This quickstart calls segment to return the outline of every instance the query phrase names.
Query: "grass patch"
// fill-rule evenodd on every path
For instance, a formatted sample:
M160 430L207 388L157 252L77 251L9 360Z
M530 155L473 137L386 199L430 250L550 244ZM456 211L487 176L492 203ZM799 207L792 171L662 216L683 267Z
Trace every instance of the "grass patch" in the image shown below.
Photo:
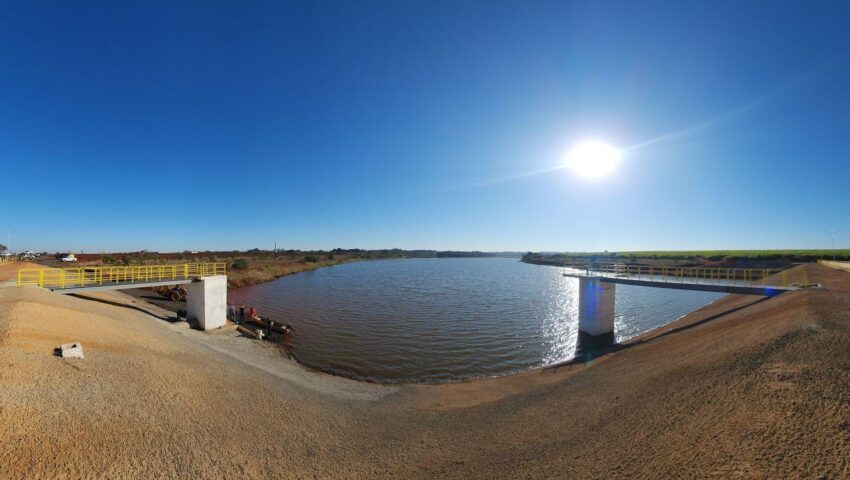
M231 268L235 270L243 270L248 269L249 265L247 260L243 258L238 258L231 264Z

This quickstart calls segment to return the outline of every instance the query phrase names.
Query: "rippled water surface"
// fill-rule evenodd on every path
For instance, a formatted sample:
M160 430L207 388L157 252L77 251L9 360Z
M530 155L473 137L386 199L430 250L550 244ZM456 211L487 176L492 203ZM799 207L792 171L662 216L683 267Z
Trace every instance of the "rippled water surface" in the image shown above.
M472 377L504 375L573 358L577 340L578 279L565 278L558 267L531 265L507 258L471 258L467 259L417 259L366 261L336 266L285 277L270 283L231 291L230 302L256 305L261 315L294 325L294 335L286 342L298 360L309 366L347 376L382 382L428 382L457 380ZM617 285L616 335L619 342L671 321L723 295L719 294Z

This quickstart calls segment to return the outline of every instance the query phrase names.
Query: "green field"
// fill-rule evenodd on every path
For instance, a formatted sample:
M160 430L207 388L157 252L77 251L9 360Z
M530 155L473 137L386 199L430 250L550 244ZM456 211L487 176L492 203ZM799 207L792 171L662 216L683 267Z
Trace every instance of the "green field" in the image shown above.
M525 256L536 256L536 258L584 258L588 257L611 258L647 258L681 260L702 258L708 260L775 260L814 261L820 259L827 259L850 260L850 249L789 249L787 250L705 250L683 251L635 251L613 252L567 252L556 254L538 254L530 253Z

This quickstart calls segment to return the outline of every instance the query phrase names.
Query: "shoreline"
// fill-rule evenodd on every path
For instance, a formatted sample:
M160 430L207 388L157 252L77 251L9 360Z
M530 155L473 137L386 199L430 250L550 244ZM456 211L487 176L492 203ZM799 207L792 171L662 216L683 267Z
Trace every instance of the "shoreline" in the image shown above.
M396 257L368 258L349 258L338 261L322 261L314 263L300 263L308 267L278 274L274 276L261 279L249 279L239 278L233 283L228 279L228 287L236 289L245 288L272 282L286 276L313 271L323 268L349 264L351 263L381 261L431 259L459 259L499 258L512 259L522 262L519 257L492 255L494 256L483 256L427 257L406 257L402 256ZM228 277L233 273L233 269L228 269Z
M429 386L446 385L497 379L533 373L550 369L587 363L597 360L601 357L628 347L630 343L656 332L665 331L668 326L685 319L696 312L706 308L728 296L727 294L696 309L683 314L667 323L622 341L588 352L583 351L579 345L573 357L556 363L525 368L503 373L472 376L447 380L429 381L384 381L338 371L330 367L322 367L302 362L290 347L281 342L260 341L264 345L274 345L286 360L291 361L307 371L314 373L368 384L388 386ZM176 314L177 310L185 308L185 302L174 302L169 299L161 298L155 293L140 289L125 290L127 294L156 307L164 309ZM323 267L329 267L353 262L344 262L337 264L320 266L312 269L288 273L269 281L238 288L245 288L270 282L286 276L313 271ZM386 258L384 259L358 259L363 260L409 260L409 258ZM235 328L236 324L228 320L227 327ZM252 343L258 340L245 337ZM592 357L587 359L586 354Z
M1 476L10 478L72 476L218 478L342 477L351 478L514 478L535 472L530 478L648 478L705 476L708 471L719 477L787 478L847 475L850 440L847 367L850 363L850 274L818 265L808 265L789 272L792 277L808 276L824 285L824 289L789 292L764 301L730 294L668 325L632 339L617 350L588 362L551 366L512 375L437 384L374 384L317 372L281 356L274 345L246 342L232 326L206 332L192 330L183 322L170 322L168 312L120 292L94 292L84 298L59 295L33 287L0 288L0 435ZM83 344L85 359L61 359L51 354L55 345L71 341Z
M284 360L291 362L308 372L372 385L389 386L429 386L450 385L481 381L494 380L529 374L542 371L591 363L605 356L627 348L633 343L667 331L670 326L686 320L692 315L697 313L728 297L738 295L728 294L692 311L685 313L670 322L629 338L622 342L617 342L592 351L589 358L583 357L584 352L578 346L574 356L563 361L499 374L474 376L455 379L429 382L425 381L382 381L336 371L332 367L324 368L302 362L289 346L279 342L260 341L246 337L240 339L248 340L249 343L260 342L260 348L274 347ZM174 314L173 321L178 322L176 316L177 311L186 308L185 301L175 302L160 296L154 292L141 288L120 291L155 308L162 309ZM285 273L271 279L234 288L246 288L271 282L283 277L317 270L326 267L331 267L359 261L396 260L410 260L419 258L396 257L398 258L349 259L331 264L317 262L314 267ZM540 262L515 259L523 263L545 266L563 266L563 264L551 265L544 260ZM225 328L235 328L236 324L228 320ZM187 328L193 328L184 319ZM478 257L461 257L465 258L480 258Z
M236 289L254 286L272 282L280 278L287 276L316 270L322 268L369 260L361 258L343 258L341 259L321 260L314 262L301 261L288 263L283 262L276 264L265 265L257 269L249 268L245 270L236 269L228 266L228 288L232 288Z

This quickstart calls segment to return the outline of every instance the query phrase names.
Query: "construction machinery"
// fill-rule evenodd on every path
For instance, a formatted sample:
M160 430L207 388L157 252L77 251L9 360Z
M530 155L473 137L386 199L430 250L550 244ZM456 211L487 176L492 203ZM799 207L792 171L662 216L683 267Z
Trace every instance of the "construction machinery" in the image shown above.
M181 301L185 301L188 291L184 286L179 285L177 286L167 286L157 287L156 290L157 293L162 296L176 302Z

